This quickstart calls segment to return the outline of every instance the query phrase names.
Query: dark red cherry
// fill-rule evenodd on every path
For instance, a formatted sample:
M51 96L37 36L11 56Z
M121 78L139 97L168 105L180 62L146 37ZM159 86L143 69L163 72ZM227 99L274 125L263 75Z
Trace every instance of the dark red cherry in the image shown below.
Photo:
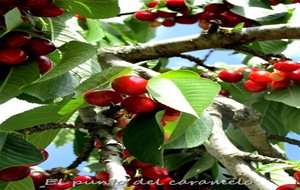
M56 17L61 15L65 12L63 8L58 7L55 5L48 5L50 6L40 7L30 8L30 11L33 15L41 17Z
M158 104L151 99L147 97L135 96L133 97L129 97L125 99L121 102L121 106L127 111L131 113L147 113L151 112L155 110Z
M136 159L135 159L130 162L130 166L132 166L134 168L143 168L150 167L154 166L151 164L142 162Z
M134 15L136 19L143 21L153 21L158 17L157 13L146 10L141 10L136 12L135 11Z
M41 172L31 172L30 175L33 181L34 185L36 189L39 189L40 186L44 186L46 182L46 181L48 178L48 176Z
M121 102L123 98L122 97L120 94L114 91L110 90L89 90L91 91L87 91L84 95L84 100L85 98L86 102L92 105L100 106L102 107L109 106L113 104L116 104Z
M100 181L108 183L109 181L109 173L105 171L100 171L96 173L96 179L100 180Z
M299 183L300 183L300 171L296 171L298 172L295 172L293 176L295 180Z
M244 82L243 86L246 91L251 92L258 93L256 92L261 92L267 89L267 83L261 83L250 80L248 80Z
M41 161L43 162L47 160L49 156L49 153L44 149L42 149L41 152L43 155L44 159Z
M197 22L197 18L192 15L190 16L179 16L175 17L175 22L181 24L193 24Z
M218 13L226 11L228 9L226 5L222 4L214 3L210 4L209 4L205 6L204 7L204 11L207 12L216 13L216 12Z
M222 71L218 74L218 77L225 82L233 83L241 81L243 78L243 74L241 72L235 71L224 70Z
M136 175L136 168L131 167L133 166L127 165L125 165L123 166L127 174L132 178Z
M123 76L116 79L112 82L112 88L117 92L122 94L131 95L140 95L146 93L147 93L147 91L146 87L148 83L149 82L145 79L138 76Z
M32 38L28 44L26 45L26 49L30 54L37 55L46 55L52 52L56 49L54 44L49 40L48 39L36 38Z
M182 10L186 7L185 2L185 0L167 0L166 3L166 5L169 9L179 11L177 10Z
M296 70L300 68L300 67L299 63L292 61L280 61L282 62L278 62L274 64L274 69L281 71L287 72L291 72Z
M0 49L0 63L14 65L20 64L26 61L28 58L29 57L23 49L19 48L12 48L8 49Z
M6 44L9 48L14 48L23 46L29 43L31 39L31 37L28 33L19 31L13 31L15 32L11 32L5 35L4 37Z
M175 16L176 14L177 13L169 12L158 10L157 13L158 16L164 18L171 18Z
M24 0L21 2L23 6L24 5L30 7L41 7L50 6L52 5L52 1L50 0Z
M47 57L42 55L40 56L35 56L34 55L33 60L37 62L39 66L40 73L43 74L49 71L52 67L52 61Z
M12 4L16 4L17 2L17 0L0 0L0 5Z
M163 26L167 27L171 27L175 25L177 23L172 19L165 19L162 23Z
M164 168L157 166L152 166L150 167L142 168L141 175L146 178L149 179L164 179L168 177L169 173L169 171L165 168Z
M15 166L13 167L7 168L3 170L0 171L0 181L15 181L20 180L25 178L29 175L31 171L29 166Z

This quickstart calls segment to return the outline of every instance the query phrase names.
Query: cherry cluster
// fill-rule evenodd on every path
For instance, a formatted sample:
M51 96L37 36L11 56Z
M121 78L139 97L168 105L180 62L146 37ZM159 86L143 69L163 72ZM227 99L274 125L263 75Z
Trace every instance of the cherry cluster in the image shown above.
M186 0L169 0L163 1L155 0L145 5L149 8L147 10L143 10L137 11L134 15L136 19L143 21L148 21L152 27L156 27L162 25L168 27L173 27L176 23L183 24L193 24L198 22L200 27L204 29L208 29L211 20L220 20L220 26L227 27L233 27L240 23L244 22L244 27L249 27L258 24L254 21L246 18L234 13L229 9L233 6L225 1L224 0L224 4L219 4L215 3L206 5L203 12L197 12L197 7L193 8L189 8L186 4Z
M16 7L20 10L26 14L30 14L35 16L44 17L54 17L62 15L64 13L64 9L61 8L53 4L52 0L0 0L0 16L2 16L6 13L12 9Z
M26 63L27 60L31 59L38 63L41 75L51 69L52 63L50 59L46 55L52 52L56 49L54 44L49 40L44 38L32 37L26 32L17 31L13 31L8 33L1 38L0 39L0 65L17 65L21 64Z
M274 71L272 72L255 68L251 68L243 71L250 71L248 76L248 80L245 81L243 85L246 91L255 93L265 91L269 87L272 89L283 89L287 87L292 84L300 85L300 64L296 62L292 61L278 61L273 65ZM223 70L218 74L218 78L219 78L225 82L233 83L241 81L244 77L242 71L235 71Z
M300 183L299 185L300 181L300 171L296 171L298 172L295 172L293 176L295 180L296 180L298 184L288 184L282 185L276 188L278 189L275 190L297 190L295 189L300 188Z
M26 165L10 167L3 170L0 170L0 181L15 181L23 179L30 175L31 171L31 168L29 167L34 166L40 164L40 163L36 163L38 164L30 165ZM43 153L44 158L41 163L45 161L48 159L49 155L47 151L45 150L41 150L42 155Z

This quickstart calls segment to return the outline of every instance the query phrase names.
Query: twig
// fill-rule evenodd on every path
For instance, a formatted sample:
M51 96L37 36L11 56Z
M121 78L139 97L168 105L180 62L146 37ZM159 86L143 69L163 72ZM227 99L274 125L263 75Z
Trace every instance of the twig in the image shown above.
M38 132L46 131L47 130L62 129L67 128L74 129L85 128L86 126L84 124L80 123L76 124L76 125L64 123L48 123L50 124L45 124L37 126L30 128L19 130L17 132L26 134L30 134Z
M74 169L78 167L81 163L87 160L91 152L93 151L94 147L94 139L90 139L86 142L85 146L80 154L67 168L68 169Z
M238 155L234 155L237 157L246 161L256 161L264 164L273 163L286 163L286 161L282 159L269 157L255 154L250 153L246 153L246 152Z
M133 12L119 13L116 17L124 16L128 15L132 15L137 11L133 11Z
M275 139L279 141L284 142L295 145L300 147L300 140L293 139L288 137L281 136L276 134L268 134L267 137L268 135L268 139Z
M216 69L214 66L209 66L204 64L204 63L208 58L213 51L212 49L205 57L204 59L200 59L191 55L186 54L182 54L176 55L176 57L180 57L196 63L196 65L201 66L208 69L208 70L213 71Z

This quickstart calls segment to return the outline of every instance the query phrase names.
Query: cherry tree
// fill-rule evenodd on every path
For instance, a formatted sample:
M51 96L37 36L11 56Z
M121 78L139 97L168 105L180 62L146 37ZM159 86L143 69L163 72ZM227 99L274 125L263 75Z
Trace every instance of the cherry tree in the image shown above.
M297 21L300 13L300 6L297 0L154 0L141 0L143 7L133 12L120 12L118 0L82 0L78 1L60 0L0 0L0 104L15 98L40 105L35 108L12 116L0 124L0 188L5 190L38 189L58 190L67 189L81 190L108 189L120 190L143 189L224 189L281 190L300 189L300 161L288 160L285 150L284 142L300 147L300 141L286 136L290 133L300 133L299 109L300 79L300 64L283 53L298 44L300 36L300 27ZM59 165L55 168L44 170L36 166L48 159L46 148L51 142L59 146L72 142L76 159L67 166ZM171 32L177 24L193 24L201 27L201 33L183 37L148 43L155 35L156 27L167 27ZM227 63L208 65L206 60L222 50L230 50L245 55L239 66ZM171 68L167 66L173 56L193 62L192 67ZM79 175L78 166L85 161L92 175ZM189 53L198 50L208 50L205 58L196 57ZM116 22L111 18L118 18L123 22Z

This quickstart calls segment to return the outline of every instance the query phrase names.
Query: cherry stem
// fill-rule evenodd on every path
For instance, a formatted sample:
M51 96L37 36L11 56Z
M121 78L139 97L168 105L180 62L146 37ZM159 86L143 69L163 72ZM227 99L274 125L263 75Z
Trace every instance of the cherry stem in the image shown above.
M299 146L300 148L300 141L298 140L287 137L282 136L275 134L268 134L268 138L270 139L274 139L279 141L288 143L294 145Z
M133 15L136 11L133 11L133 12L119 13L119 14L115 16L118 17L129 15Z

